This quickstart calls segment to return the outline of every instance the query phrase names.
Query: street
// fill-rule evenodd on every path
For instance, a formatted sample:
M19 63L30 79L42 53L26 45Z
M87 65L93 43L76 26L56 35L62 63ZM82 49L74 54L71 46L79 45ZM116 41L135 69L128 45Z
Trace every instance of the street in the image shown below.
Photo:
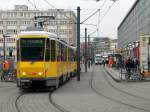
M57 89L56 91L52 92L46 91L22 92L17 88L15 83L5 82L0 82L0 112L55 112L150 112L150 98L149 93L150 95L150 90L147 88L150 88L150 82L121 82L119 83L114 81L106 72L104 68L97 65L98 66L93 66L89 69L87 73L81 72L81 80L80 82L76 81L76 77L72 79L67 83Z

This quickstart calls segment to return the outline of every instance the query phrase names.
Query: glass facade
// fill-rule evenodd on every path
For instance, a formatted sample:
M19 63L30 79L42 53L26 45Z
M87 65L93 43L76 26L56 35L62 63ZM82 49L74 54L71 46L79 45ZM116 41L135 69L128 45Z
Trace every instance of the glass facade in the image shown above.
M122 22L118 28L118 46L122 48L123 48L129 44L139 40L139 36L141 35L145 35L150 34L150 0L137 0L131 9Z

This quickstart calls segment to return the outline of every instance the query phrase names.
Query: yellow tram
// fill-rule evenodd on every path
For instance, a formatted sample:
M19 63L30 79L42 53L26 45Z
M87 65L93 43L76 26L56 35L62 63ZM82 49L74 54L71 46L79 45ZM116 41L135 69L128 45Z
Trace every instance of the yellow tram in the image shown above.
M66 43L58 39L57 35L43 31L26 31L19 34L18 33L17 48L17 75L17 86L23 88L34 86L44 86L48 87L53 86L57 87L65 82L73 75L77 68L76 59L76 54L75 47L70 46Z

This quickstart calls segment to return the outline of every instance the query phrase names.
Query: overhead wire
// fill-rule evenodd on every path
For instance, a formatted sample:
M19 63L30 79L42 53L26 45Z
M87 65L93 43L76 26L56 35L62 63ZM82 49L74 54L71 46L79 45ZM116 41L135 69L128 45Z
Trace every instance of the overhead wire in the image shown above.
M99 36L99 29L100 19L100 15L101 11L99 11L98 17L97 30L97 36ZM104 0L103 4L98 8L102 10L106 2L106 0Z
M98 19L100 16L100 9L97 10L88 17L83 21L82 20L81 24L88 25L96 26L97 25L89 24L85 24L84 22L91 18L93 16L98 12L99 12L99 14ZM70 17L66 16L63 12L56 8L56 7L46 0L43 1L48 4L50 6L55 9L61 14L65 16L66 18L71 19ZM114 3L113 2L112 6L110 6L108 10L107 10L105 14L100 21L100 19L99 18L97 29L93 32L89 34L92 34L94 33L98 30L99 24L103 19L109 11L110 10ZM30 0L27 1L37 10L40 10L36 7L37 6L30 1ZM100 7L102 8L106 2L106 0L105 0L101 6ZM75 24L77 23L72 23Z
M113 2L109 7L102 18L100 19L99 19L98 23L99 23L96 30L89 34L94 34L95 32L99 30L100 25L99 25L107 14L113 6L115 2ZM106 1L107 0L103 1L106 2Z
M57 8L46 0L43 1L45 2L53 8L55 9Z
M97 27L97 25L88 23L81 23L84 25L88 25Z
M90 34L90 35L94 33L99 30L99 26L100 22L99 23L100 19L100 15L101 11L100 12L99 10L98 17L98 22L96 26L97 27L96 30L95 30L91 33ZM104 6L106 2L106 0L104 0L104 1L100 7L98 8L101 9L102 11L102 9Z
M97 29L92 32L88 34L91 35L97 32L98 29Z
M33 3L29 0L28 1L30 4L31 5L37 10L39 11L39 10L34 3Z
M98 9L93 13L80 23L81 25L83 23L92 17L98 12L101 10L99 9Z
M98 8L101 9L101 11L104 6L106 2L106 0L104 0L103 4ZM98 19L98 25L97 23L98 27L100 23L100 13L102 12L99 12Z
M62 15L69 19L72 19L70 17L66 16L63 12L56 8L56 7L46 0L42 0L46 3L47 3L47 4L55 9Z
M102 18L100 19L99 23L101 23L107 14L113 6L115 2L113 2L109 7Z

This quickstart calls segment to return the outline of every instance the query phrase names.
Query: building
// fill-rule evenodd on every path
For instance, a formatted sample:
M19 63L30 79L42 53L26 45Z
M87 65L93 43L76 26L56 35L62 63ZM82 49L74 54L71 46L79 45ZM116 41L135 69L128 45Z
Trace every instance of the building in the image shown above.
M16 54L16 38L15 37L13 38L12 36L11 38L7 38L5 39L5 43L6 49L5 47L6 55L11 56L15 56ZM3 44L4 40L3 38L0 38L0 56L3 56L4 52Z
M138 46L139 36L141 35L145 35L150 34L150 0L136 0L136 1L125 17L121 23L118 28L118 44L119 48L122 48L126 50L130 50L133 49L133 48Z
M93 43L95 50L95 54L99 54L107 52L111 51L110 50L110 39L107 37L96 37L93 39Z
M118 39L111 39L110 42L110 50L115 51L116 49L117 47L118 49Z
M76 38L77 38L76 34L77 27L76 29L76 24L75 24L77 20L76 16L73 11L66 10L60 9L53 9L38 11L40 10L29 10L27 5L15 5L15 9L13 10L0 10L0 38L3 38L3 34L5 34L9 35L12 40L15 38L16 38L17 33L18 33L21 31L25 31L26 27L29 26L33 25L34 21L34 17L39 16L54 16L55 18L54 20L50 20L45 23L44 26L44 27L46 31L56 33L60 38L60 39L65 41L71 45L77 46L76 45ZM10 44L7 44L6 48L7 47L11 49L14 48L12 49L16 48L16 44L14 43L13 46L10 46ZM1 39L0 44L1 49L2 49L3 43L3 39ZM14 42L16 41L12 41ZM11 47L13 48L10 48Z

